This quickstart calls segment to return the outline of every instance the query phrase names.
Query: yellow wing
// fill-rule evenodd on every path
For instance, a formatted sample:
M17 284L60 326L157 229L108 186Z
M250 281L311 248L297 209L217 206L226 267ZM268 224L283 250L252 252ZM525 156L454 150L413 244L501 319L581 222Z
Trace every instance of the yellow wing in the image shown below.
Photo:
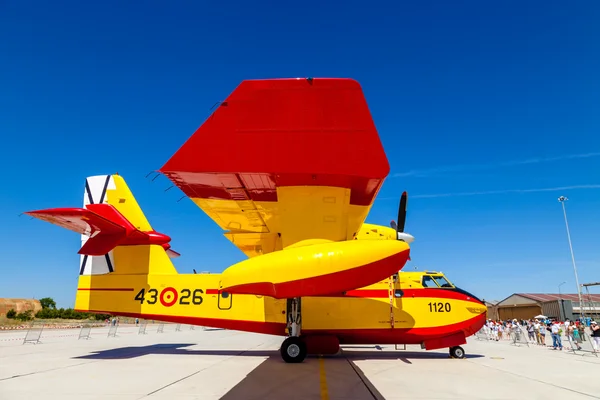
M225 236L247 255L251 257L276 251L306 239L351 240L357 235L389 170L388 162L360 86L356 81L348 79L309 79L292 79L251 80L242 82L160 170L225 231Z

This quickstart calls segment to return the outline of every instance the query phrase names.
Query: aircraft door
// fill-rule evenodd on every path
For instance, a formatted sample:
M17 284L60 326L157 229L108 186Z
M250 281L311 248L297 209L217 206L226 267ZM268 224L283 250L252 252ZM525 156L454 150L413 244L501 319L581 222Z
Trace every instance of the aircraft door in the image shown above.
M232 305L232 300L233 294L224 291L219 294L218 295L218 308L221 310L227 310L231 309Z

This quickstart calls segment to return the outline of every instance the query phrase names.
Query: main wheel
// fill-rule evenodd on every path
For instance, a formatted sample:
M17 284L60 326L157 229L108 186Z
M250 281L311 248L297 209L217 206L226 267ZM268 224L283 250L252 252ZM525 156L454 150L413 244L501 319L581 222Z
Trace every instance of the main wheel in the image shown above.
M463 359L465 357L465 353L463 348L459 346L454 346L456 347L452 347L449 349L450 355L453 358Z
M282 344L280 350L281 355L283 359L286 363L301 363L305 358L307 354L307 349L305 343L298 337L287 337Z

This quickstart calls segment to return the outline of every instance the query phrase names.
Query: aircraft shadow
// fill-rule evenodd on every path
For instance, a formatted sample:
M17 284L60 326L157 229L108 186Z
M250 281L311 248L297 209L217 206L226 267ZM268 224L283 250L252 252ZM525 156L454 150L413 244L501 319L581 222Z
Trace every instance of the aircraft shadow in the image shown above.
M302 364L287 364L281 358L278 350L218 350L212 349L202 350L186 349L198 343L167 343L142 346L132 346L98 351L73 358L80 359L110 360L135 358L154 354L196 356L216 356L265 357L263 361L220 398L224 400L250 399L263 400L289 398L291 388L293 388L293 398L323 398L323 389L330 398L360 400L385 399L354 361L363 360L397 360L401 362L398 366L400 374L403 368L410 368L412 364L411 359L449 359L447 351L414 352L403 350L376 350L381 346L355 346L343 348L341 352L335 355L323 356L321 361L319 356L308 356ZM484 356L475 354L466 354L466 358L476 358ZM324 390L323 379L326 383Z
M257 400L306 399L320 399L324 398L361 400L386 399L366 377L362 371L352 362L342 357L326 359L321 363L318 357L307 357L303 363L297 364L287 364L282 361L277 351L275 353L263 361L239 382L219 399L224 400L236 400L240 399Z
M271 356L275 352L272 350L253 350L244 352L243 350L193 350L185 349L185 347L194 346L198 343L182 343L176 344L168 343L166 344L157 344L145 346L133 346L96 351L88 355L73 357L75 359L129 359L153 354L174 355L203 355L232 356L236 355L243 356ZM244 354L250 352L252 354Z
M200 356L198 355L215 356L231 356L268 357L275 356L279 363L286 365L280 358L279 350L223 350L211 349L201 350L185 349L188 347L198 345L195 343L168 343L143 346L133 346L96 351L90 354L81 356L73 357L75 359L129 359L154 354ZM388 351L382 350L380 346L358 346L348 347L342 346L341 352L335 355L327 355L322 357L326 359L347 358L353 360L373 360L400 359L406 363L408 359L445 359L449 358L447 350L441 351L415 352L403 350L392 350ZM476 354L466 354L465 358L480 358L485 356ZM373 351L363 350L353 350L351 349L370 348L374 349ZM314 359L319 357L310 355L306 359Z

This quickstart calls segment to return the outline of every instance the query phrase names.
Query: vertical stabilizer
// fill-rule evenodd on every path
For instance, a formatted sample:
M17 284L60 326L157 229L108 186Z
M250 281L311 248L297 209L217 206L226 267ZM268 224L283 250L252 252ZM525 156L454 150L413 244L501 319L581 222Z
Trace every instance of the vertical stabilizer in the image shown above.
M80 270L80 275L101 275L110 273L125 274L177 273L170 259L173 253L168 244L164 242L162 246L157 244L123 245L116 247L104 255L81 255ZM160 235L154 231L124 179L118 175L99 175L86 178L84 197L84 207L93 204L108 204L115 208L130 224L132 228L142 232ZM94 236L81 234L82 247Z
M84 207L90 204L108 204L108 200L107 191L116 189L115 181L112 175L99 175L86 178L83 201ZM80 275L99 275L114 272L114 252L113 250L102 256L80 255ZM82 248L89 238L89 236L81 234Z

